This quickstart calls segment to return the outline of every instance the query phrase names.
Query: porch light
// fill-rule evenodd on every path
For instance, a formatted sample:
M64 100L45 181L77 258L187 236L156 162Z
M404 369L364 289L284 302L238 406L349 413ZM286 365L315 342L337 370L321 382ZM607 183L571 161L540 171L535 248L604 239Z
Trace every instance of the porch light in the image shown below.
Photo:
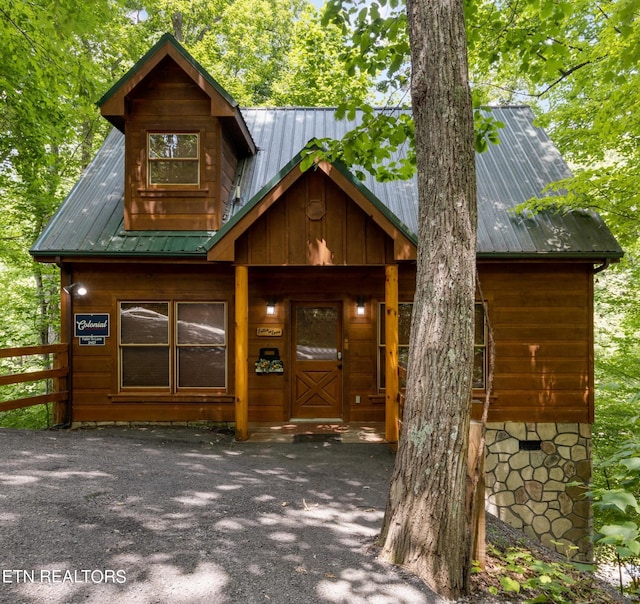
M275 299L272 297L270 297L267 303L266 312L267 315L275 315L275 309L276 311L275 304Z
M358 297L356 311L357 316L364 316L365 314L365 304L364 299L362 296Z
M85 296L88 292L86 287L80 283L73 283L63 287L64 291L70 295L74 293L79 296Z

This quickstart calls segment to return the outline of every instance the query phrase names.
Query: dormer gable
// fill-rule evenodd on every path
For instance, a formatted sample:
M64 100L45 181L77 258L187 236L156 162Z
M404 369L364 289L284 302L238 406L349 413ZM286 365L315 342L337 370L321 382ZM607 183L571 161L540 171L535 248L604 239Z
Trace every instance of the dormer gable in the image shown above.
M171 35L165 34L144 57L103 96L99 103L102 115L125 134L125 162L124 221L126 230L194 230L215 231L219 229L224 206L230 195L234 173L240 159L256 152L256 148L236 102Z

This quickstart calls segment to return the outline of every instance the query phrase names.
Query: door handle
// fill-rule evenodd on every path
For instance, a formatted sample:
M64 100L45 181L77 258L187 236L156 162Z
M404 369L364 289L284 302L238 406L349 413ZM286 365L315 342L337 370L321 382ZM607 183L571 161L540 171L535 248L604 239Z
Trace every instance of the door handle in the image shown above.
M337 352L337 360L342 360L342 352Z

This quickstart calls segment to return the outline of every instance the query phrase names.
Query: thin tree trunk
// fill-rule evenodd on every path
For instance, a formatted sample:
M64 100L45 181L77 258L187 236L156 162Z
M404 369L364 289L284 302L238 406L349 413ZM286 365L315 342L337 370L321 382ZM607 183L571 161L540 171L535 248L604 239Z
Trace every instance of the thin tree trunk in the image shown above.
M404 420L381 537L383 558L412 569L437 592L449 598L456 598L467 591L470 566L470 520L466 503L466 480L472 379L476 238L475 160L473 144L473 116L467 78L466 42L462 0L407 0L407 6L412 56L412 100L416 134L417 172L419 196L419 233L416 292L412 323Z

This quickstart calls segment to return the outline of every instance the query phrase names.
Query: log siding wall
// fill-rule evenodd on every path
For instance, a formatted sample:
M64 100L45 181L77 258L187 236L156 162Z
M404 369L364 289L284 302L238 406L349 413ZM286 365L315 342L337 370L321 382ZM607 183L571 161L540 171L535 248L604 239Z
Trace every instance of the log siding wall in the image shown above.
M489 318L494 332L495 344L495 373L489 421L554 422L593 422L593 322L592 265L580 263L556 263L547 261L532 264L516 263L480 264L479 271L483 289L489 300ZM478 415L478 409L474 409L474 415Z
M72 278L87 285L89 295L73 299L73 313L111 313L111 334L104 346L78 346L77 338L73 338L72 349L74 421L176 421L199 420L234 421L234 267L203 262L199 264L75 264ZM480 265L480 278L489 302L489 315L496 338L495 378L489 421L590 423L593 417L591 299L591 268L584 264L501 264ZM377 348L379 303L384 301L384 267L249 267L248 385L250 421L287 421L290 417L290 308L293 301L341 301L343 305L344 421L384 421L384 393L377 388ZM118 302L123 300L226 301L228 314L228 392L182 392L178 394L118 393ZM286 369L283 375L256 375L254 368L261 347L278 347ZM399 265L399 300L411 300L415 284L413 265ZM259 327L282 328L281 337L261 337L256 334ZM266 302L272 296L276 301L276 316L266 316ZM356 316L356 302L361 295L366 303L365 317ZM483 393L474 392L478 401Z

